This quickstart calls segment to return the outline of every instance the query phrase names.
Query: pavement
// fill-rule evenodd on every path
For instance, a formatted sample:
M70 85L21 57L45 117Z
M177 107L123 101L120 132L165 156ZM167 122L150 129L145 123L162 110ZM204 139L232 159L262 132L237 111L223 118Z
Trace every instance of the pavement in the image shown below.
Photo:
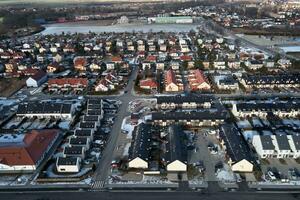
M114 123L111 130L110 136L105 149L103 153L103 155L99 165L96 170L94 176L94 182L96 183L108 181L107 180L109 174L110 168L111 163L114 158L114 153L115 155L116 148L121 132L120 132L123 120L126 116L130 115L129 110L128 112L129 102L137 98L134 96L132 91L134 87L134 81L136 78L138 70L138 66L134 66L131 74L129 78L128 83L125 89L124 90L125 92L121 95L116 98L122 102L122 103L120 107ZM98 187L94 187L94 189L100 188L104 186L104 184L98 184Z
M164 200L168 199L177 200L187 199L192 200L200 200L198 199L207 200L241 200L239 199L248 200L283 200L294 200L299 199L300 196L298 194L288 193L283 194L273 193L253 192L249 193L231 192L219 192L215 193L195 192L182 192L178 191L174 192L160 191L154 192L144 191L140 192L132 190L127 190L127 192L94 192L86 191L82 192L76 191L59 191L37 192L33 191L29 192L21 192L1 193L1 199L20 200L80 200L84 199L93 200L99 199L108 200L124 200L139 200L143 199L148 200Z

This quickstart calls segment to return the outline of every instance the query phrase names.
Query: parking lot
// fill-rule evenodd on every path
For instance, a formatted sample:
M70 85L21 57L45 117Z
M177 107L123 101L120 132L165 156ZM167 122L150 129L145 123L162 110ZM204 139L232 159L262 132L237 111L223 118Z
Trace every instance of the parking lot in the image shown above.
M193 151L190 151L189 158L188 160L190 165L191 164L196 163L200 161L201 163L202 161L205 168L204 179L206 181L218 181L216 174L217 170L219 169L223 169L225 162L224 152L222 150L216 137L214 129L202 129L195 133L195 137L194 141L195 147Z
M263 177L266 181L281 182L300 181L300 165L295 159L291 159L285 158L287 159L264 159L260 161L261 163L261 169L263 173Z

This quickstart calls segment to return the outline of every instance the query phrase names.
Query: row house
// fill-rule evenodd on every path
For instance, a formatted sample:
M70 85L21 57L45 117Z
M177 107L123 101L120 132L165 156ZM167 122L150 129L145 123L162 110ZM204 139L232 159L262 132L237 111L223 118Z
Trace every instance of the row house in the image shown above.
M231 75L227 75L229 76L215 76L215 78L214 78L217 85L218 89L223 90L237 90L239 89L239 85L238 81L234 79Z
M300 157L300 135L257 135L253 136L252 144L254 147L258 155L262 158L293 158L295 159Z
M224 150L226 158L228 158L228 163L231 168L233 172L252 172L257 163L256 162L254 157L248 145L244 139L243 140L242 135L234 125L230 124L225 124L221 126L220 125L219 138L222 150Z
M56 79L49 79L48 82L48 90L51 91L66 91L71 90L78 91L82 91L86 88L88 87L88 80L85 78L64 78L58 79L58 78Z
M241 78L240 82L248 89L253 87L260 88L274 88L275 86L281 88L300 87L300 75L298 74L278 74L274 75L260 75L262 76L256 75L243 75Z
M213 96L206 95L204 96L200 96L192 95L184 96L179 95L175 96L160 96L156 97L156 109L159 110L166 110L185 109L196 109L200 108L209 109L212 107L214 99Z
M249 60L251 61L246 61L245 64L250 70L256 70L260 69L264 66L264 62L260 60Z
M155 112L151 114L151 118L150 122L155 125L167 126L171 125L175 123L193 127L210 126L216 126L221 124L224 123L227 114L224 112L217 111L217 112L204 111L200 111L198 112Z
M188 80L190 89L194 91L197 90L210 90L211 88L211 87L207 79L201 70L197 69L195 70L191 70L189 71Z
M35 118L53 118L68 119L68 120L72 119L75 109L71 104L59 103L54 103L50 102L45 103L35 102L24 102L26 103L19 104L16 115L19 117Z
M179 78L177 78L176 73L171 69L167 71L164 76L165 84L165 91L170 92L178 92L183 90L183 85Z
M300 113L300 105L298 102L290 101L280 101L276 102L266 102L246 103L236 103L232 105L232 113L237 117L243 118L248 117L257 116L261 117L266 118L269 113L271 113L278 116L282 118L287 117L297 117Z

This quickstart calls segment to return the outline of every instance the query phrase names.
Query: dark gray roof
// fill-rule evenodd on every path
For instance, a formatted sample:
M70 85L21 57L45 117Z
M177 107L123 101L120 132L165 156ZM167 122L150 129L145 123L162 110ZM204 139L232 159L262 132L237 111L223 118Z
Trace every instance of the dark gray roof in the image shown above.
M57 160L57 165L76 165L77 163L77 159L79 158L75 157L58 157Z
M256 163L254 157L251 152L249 147L244 139L236 127L230 124L226 124L221 126L220 131L220 136L225 143L226 147L226 151L227 153L230 157L233 162L238 162L244 159L245 159L255 165L256 165Z
M102 111L103 113L102 109L89 109L88 111L87 109L87 114L90 115L98 115L98 116L102 115Z
M186 138L186 136L181 126L175 125L173 125L169 127L169 131L168 131L165 155L164 157L168 164L169 163L178 160L184 163L187 163L187 150L185 142Z
M272 139L270 135L263 135L261 136L260 137L260 141L261 139L262 146L264 150L275 150L275 146L273 144Z
M59 113L62 114L67 114L71 113L72 109L71 111L72 105L70 104L61 103L47 102L28 102L24 103L21 103L18 107L17 114L21 114L19 115L26 114L44 114L42 113L55 114Z
M79 128L86 129L92 129L96 127L96 123L94 122L80 122L79 127Z
M64 148L64 154L68 156L69 154L69 156L76 155L81 155L83 152L84 147L80 146L68 146Z
M191 95L185 96L177 95L175 96L158 96L157 99L157 104L168 103L172 103L181 104L185 102L188 103L194 102L200 104L200 103L211 102L214 100L214 97L210 95L203 95L199 96L195 95Z
M246 103L240 103L236 104L237 106L237 110L240 111L248 111L255 110L259 111L272 112L278 110L284 111L299 110L300 108L300 103L296 101L277 101L273 102L264 102Z
M148 161L150 156L151 144L151 125L145 124L143 123L137 126L129 151L129 160L134 159L138 157L146 161Z
M296 149L299 150L300 150L300 135L292 135L292 138Z
M83 121L88 122L99 122L99 116L97 115L84 115L83 120Z
M92 134L92 130L90 129L76 129L74 132L74 136L79 137L90 137Z
M196 112L156 112L152 113L152 120L194 120L217 120L226 119L227 112L222 112L216 111L218 112L202 111L198 111Z
M243 77L242 77L248 85L268 84L299 84L300 82L300 74L277 74L275 75L243 75Z
M102 109L102 105L100 104L88 104L87 109L90 109L88 110L93 109Z
M220 85L221 84L228 85L232 85L238 83L237 79L236 81L232 76L227 76L219 80Z
M89 99L87 104L90 105L101 105L102 104L102 100L100 99Z
M72 145L84 145L88 144L88 138L78 137L73 137L71 138L69 143Z
M288 140L287 136L285 135L277 135L275 136L276 138L279 150L291 150Z

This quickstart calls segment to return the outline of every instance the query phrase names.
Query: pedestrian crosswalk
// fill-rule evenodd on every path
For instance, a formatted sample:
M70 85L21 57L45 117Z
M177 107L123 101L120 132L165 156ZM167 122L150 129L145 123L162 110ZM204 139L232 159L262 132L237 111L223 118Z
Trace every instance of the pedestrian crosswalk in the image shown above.
M104 188L105 182L106 181L95 181L94 183L93 181L92 188L93 189L100 189Z

